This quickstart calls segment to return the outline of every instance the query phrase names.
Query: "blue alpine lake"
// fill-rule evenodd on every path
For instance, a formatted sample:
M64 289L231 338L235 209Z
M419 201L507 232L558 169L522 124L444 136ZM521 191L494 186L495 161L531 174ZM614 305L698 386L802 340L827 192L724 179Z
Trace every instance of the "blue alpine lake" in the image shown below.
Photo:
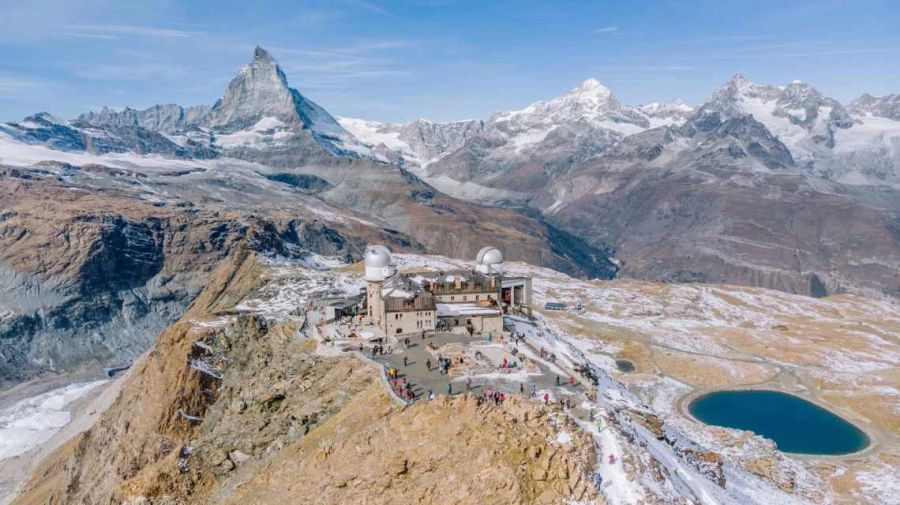
M697 419L707 424L752 431L757 434L773 440L782 452L818 455L841 455L859 451L870 443L865 433L840 417L802 398L781 392L765 390L739 390L735 391L718 391L701 396L690 403L688 410Z

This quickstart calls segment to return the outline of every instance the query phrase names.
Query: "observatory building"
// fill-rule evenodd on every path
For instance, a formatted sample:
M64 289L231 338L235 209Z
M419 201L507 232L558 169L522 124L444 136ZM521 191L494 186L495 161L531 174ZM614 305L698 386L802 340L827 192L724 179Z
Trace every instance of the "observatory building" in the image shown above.
M373 325L378 327L387 335L415 334L424 331L469 331L473 333L499 333L503 331L503 314L530 313L531 279L526 277L506 277L504 273L502 252L493 247L484 247L478 252L473 269L446 272L426 271L399 273L388 249L377 245L368 247L365 254L366 304L365 312Z

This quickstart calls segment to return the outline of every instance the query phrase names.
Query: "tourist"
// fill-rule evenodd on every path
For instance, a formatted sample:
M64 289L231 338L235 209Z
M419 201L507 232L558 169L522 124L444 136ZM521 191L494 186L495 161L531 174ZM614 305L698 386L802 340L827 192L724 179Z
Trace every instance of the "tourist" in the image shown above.
M555 383L557 387L560 386L560 376L556 374Z
M408 366L408 358L409 357L405 356L403 358L403 366L406 367Z
M430 359L427 359L425 364L426 364L427 371L429 371L430 373L431 368L431 364Z
M472 380L471 377L468 377L466 381L466 385L467 391L471 391Z
M549 399L550 399L549 393L545 393L543 399L544 404L546 405L549 403Z
M524 383L520 383L520 394L524 396L525 389L524 388Z
M452 395L452 383L448 382L447 387L447 393L448 395Z
M429 390L427 394L427 397L429 401L434 400L435 396L432 390Z

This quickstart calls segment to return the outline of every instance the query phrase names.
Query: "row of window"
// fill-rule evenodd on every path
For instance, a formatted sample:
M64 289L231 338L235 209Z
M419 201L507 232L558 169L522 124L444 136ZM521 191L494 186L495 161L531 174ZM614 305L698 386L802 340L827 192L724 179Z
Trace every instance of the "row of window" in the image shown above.
M477 301L481 300L480 295L476 294L474 297L473 301ZM463 302L468 301L468 295L462 295L462 300ZM484 300L490 300L493 298L489 295L485 295ZM450 295L450 301L456 301L454 295Z
M429 317L433 314L430 312L416 312L416 316L417 318L424 317ZM399 313L395 313L395 320L402 319L403 313L401 312L397 312Z

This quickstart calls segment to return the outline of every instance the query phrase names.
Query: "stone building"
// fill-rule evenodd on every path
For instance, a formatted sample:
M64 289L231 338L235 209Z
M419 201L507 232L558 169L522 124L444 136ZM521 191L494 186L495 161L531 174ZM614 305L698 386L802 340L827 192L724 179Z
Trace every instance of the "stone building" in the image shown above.
M415 334L424 331L469 331L473 333L499 333L503 331L503 314L521 312L530 313L531 279L526 277L504 277L503 256L495 247L485 247L479 252L473 269L447 272L426 271L398 273L389 251L384 246L369 246L365 254L366 290L366 313L372 324L380 328L387 335Z

